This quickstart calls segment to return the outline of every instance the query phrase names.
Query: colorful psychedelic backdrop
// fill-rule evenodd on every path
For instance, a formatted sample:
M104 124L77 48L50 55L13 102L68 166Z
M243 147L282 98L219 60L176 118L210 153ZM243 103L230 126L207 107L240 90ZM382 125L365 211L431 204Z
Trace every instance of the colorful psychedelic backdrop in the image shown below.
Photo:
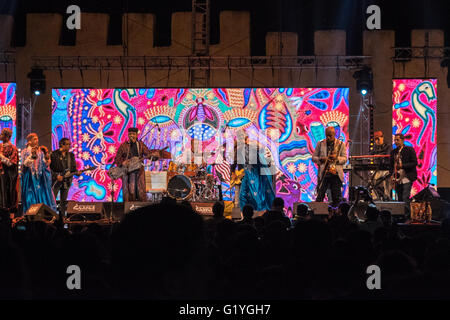
M110 167L119 145L127 139L127 128L137 126L140 130L140 138L152 149L168 147L175 159L191 143L183 138L181 131L187 132L188 140L194 138L202 141L203 150L216 150L224 130L247 130L251 136L264 131L266 139L265 146L274 155L278 170L276 178L276 190L278 195L283 197L290 208L295 201L313 201L317 177L317 166L310 160L317 142L325 138L324 129L327 125L336 127L339 139L348 142L348 88L301 88L179 89L54 89L52 93L52 148L56 148L61 137L70 137L80 167L107 165L75 180L69 194L69 199L80 201L110 201L111 181L105 170ZM122 201L121 185L119 180L115 185L115 201ZM228 192L225 199L233 196ZM224 183L224 191L229 184Z
M16 139L16 83L0 83L0 132L4 128L10 128L13 132L11 140L15 145Z
M405 144L409 146L413 146L416 152L418 160L418 177L417 181L413 183L411 194L412 196L419 192L430 183L437 186L437 146L436 139L437 79L397 79L393 81L393 136L397 133L402 133L406 136Z

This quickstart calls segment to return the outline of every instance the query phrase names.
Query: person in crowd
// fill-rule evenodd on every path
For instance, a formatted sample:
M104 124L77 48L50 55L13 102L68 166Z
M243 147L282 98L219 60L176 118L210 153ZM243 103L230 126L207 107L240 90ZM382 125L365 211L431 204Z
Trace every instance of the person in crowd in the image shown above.
M253 218L254 214L254 210L252 206L248 204L244 206L242 213L243 219L238 223L243 224L248 224L254 226L254 222Z

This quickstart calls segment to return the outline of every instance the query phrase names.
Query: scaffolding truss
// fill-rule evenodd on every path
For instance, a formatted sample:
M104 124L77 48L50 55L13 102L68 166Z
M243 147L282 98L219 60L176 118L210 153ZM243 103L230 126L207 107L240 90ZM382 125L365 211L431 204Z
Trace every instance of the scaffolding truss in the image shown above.
M191 44L191 53L192 57L205 57L209 56L210 10L210 0L192 0L192 9ZM195 59L191 61L195 67L190 69L190 81L191 87L209 87L210 71L207 64L208 61L203 59Z
M31 132L33 105L32 101L28 99L21 98L17 104L17 113L16 111L17 117L16 122L17 134L16 143L17 147L21 149L25 146L26 142L26 138Z
M360 69L366 65L370 65L371 60L370 56L315 55L317 56L126 56L36 56L32 57L32 63L34 68L39 68L45 70L158 70L194 70L198 69L209 70L228 70L269 69L273 70L286 69L328 69L347 70Z

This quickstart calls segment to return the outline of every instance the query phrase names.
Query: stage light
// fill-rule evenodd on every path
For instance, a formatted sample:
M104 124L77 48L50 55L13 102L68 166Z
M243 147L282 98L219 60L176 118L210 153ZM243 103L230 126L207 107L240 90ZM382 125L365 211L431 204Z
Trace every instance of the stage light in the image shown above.
M31 93L37 96L43 93L45 93L46 86L45 77L42 69L34 68L32 68L30 73L28 73L28 77L30 80L30 87Z
M371 68L370 68L366 66L362 69L358 71L357 71L353 74L353 78L357 80L356 83L357 91L358 91L364 96L372 90L373 86L373 77Z

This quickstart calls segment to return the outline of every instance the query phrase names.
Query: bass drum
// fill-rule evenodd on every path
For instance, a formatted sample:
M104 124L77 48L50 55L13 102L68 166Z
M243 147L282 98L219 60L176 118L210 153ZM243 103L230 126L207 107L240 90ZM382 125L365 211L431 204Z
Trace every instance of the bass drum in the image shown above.
M182 200L190 198L193 192L194 188L193 183L192 185L191 179L183 175L176 175L171 178L170 179L167 186L167 191L170 196L178 200Z

